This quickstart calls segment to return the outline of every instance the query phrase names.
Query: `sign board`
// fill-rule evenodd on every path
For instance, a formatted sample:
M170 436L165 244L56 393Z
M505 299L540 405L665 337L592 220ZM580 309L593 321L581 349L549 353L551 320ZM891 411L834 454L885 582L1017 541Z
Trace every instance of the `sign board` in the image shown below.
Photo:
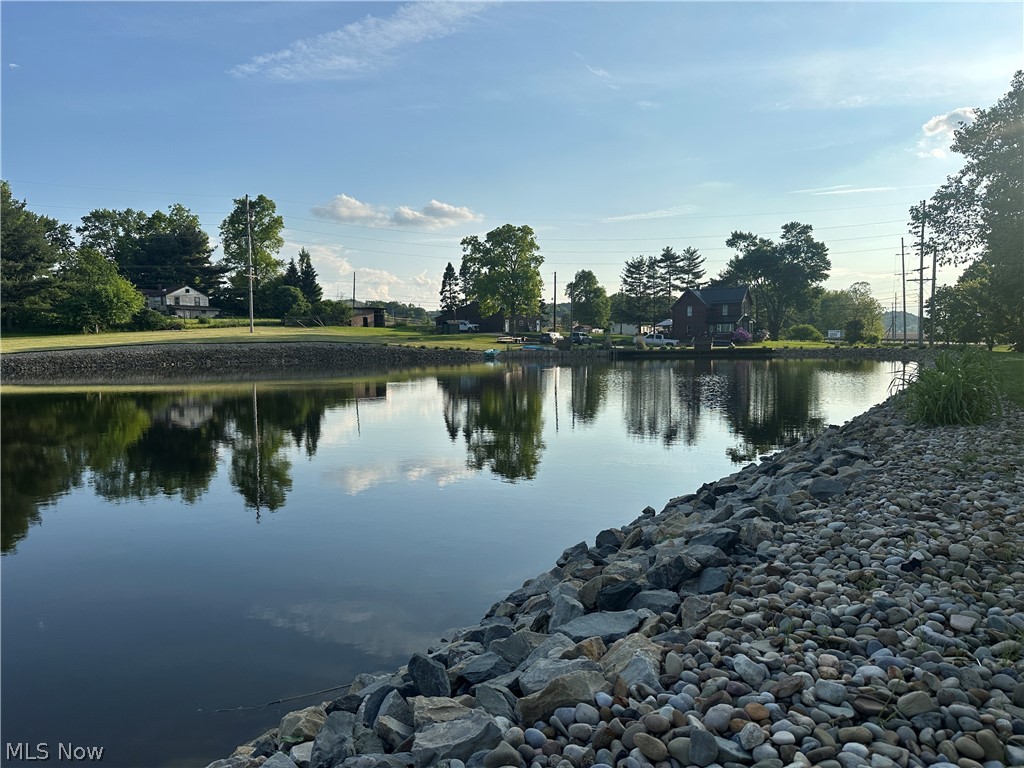
M835 340L842 339L843 335L843 330L828 330L827 334L827 338L831 340Z

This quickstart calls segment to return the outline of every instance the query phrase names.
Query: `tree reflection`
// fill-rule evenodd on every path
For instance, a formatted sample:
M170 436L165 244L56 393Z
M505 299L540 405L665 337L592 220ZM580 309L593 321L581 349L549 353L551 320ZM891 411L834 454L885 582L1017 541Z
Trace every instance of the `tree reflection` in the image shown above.
M444 393L443 414L446 428L452 440L461 432L465 440L468 454L467 465L478 470L487 467L495 474L510 482L535 478L545 444L542 437L543 423L542 409L541 372L537 367L494 369L493 373L474 375L461 374L437 379Z
M5 395L0 400L0 422L3 438L0 444L0 502L2 506L2 552L11 552L40 518L40 509L90 479L98 496L114 501L162 496L175 497L189 504L199 501L211 486L223 448L231 452L229 480L250 508L279 510L292 486L289 444L311 456L315 454L326 409L353 404L359 398L385 396L387 382L371 381L289 389L211 390L192 392L111 391Z

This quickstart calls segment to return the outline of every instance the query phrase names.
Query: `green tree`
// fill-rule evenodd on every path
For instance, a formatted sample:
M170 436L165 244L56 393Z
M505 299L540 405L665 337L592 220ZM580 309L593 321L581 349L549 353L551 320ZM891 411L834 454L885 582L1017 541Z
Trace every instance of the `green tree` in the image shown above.
M683 257L675 252L670 246L665 246L657 259L659 278L659 289L661 294L668 297L670 303L673 296L685 287L681 279L683 264Z
M565 286L565 294L572 302L572 312L574 321L580 324L588 325L599 328L607 329L610 321L611 303L603 286L599 283L595 274L589 270L581 270L575 273L574 279Z
M455 313L459 304L459 281L452 263L448 262L442 277L440 293L440 308L442 312L448 312Z
M0 313L7 328L36 323L52 306L54 285L53 272L58 261L72 250L70 226L28 210L25 201L14 200L8 181L0 181L0 294L2 298Z
M720 284L746 284L750 286L758 318L758 327L767 328L773 338L778 338L782 328L798 310L805 309L814 296L814 288L826 280L831 266L825 244L813 239L811 225L792 222L782 226L782 235L778 243L751 233L736 232L727 240L726 245L737 250L738 254L732 257L716 282Z
M978 110L973 122L956 129L951 150L966 157L964 167L939 187L925 206L911 208L911 231L918 234L923 220L928 238L927 253L936 248L940 264L962 265L981 260L989 265L992 275L988 303L997 313L995 335L1012 341L1024 350L1024 69L1013 75L1010 91L991 108Z
M627 261L621 274L620 291L623 303L621 310L638 327L657 321L656 317L664 313L659 305L657 292L658 270L657 258L639 256Z
M301 248L299 254L298 268L299 274L299 287L307 301L312 305L321 300L323 293L322 288L317 281L318 275L311 262L311 255L305 248Z
M705 257L701 256L698 249L691 247L687 247L682 251L681 258L680 285L682 289L689 288L696 289L700 287L702 281L705 275L705 271L703 267L705 261Z
M189 286L206 293L215 291L228 268L211 260L214 250L196 215L180 204L172 204L167 212L157 211L150 215L131 209L122 210L96 209L85 216L77 229L83 246L97 249L109 260L116 264L121 274L139 288L153 289Z
M848 330L846 335L849 342L864 341L871 343L881 339L885 332L882 322L883 307L873 296L868 282L856 282L847 289L839 290L818 289L812 301L812 306L805 319L826 335L829 330L848 329L853 322L857 328L856 339L850 339Z
M475 286L476 281L480 274L480 268L478 263L474 259L468 258L465 254L461 261L458 275L459 277L459 289L464 303L468 303L476 300L477 296Z
M487 233L483 242L476 236L465 237L461 242L463 249L463 264L469 274L476 275L472 279L472 290L480 304L483 315L502 313L508 318L537 313L541 299L542 283L539 269L543 261L532 228L526 225L518 226L506 224Z
M55 303L52 316L58 325L75 330L97 332L126 325L146 305L143 296L131 283L118 274L116 266L105 259L100 252L92 248L81 248L61 264L56 287L61 296L60 301Z
M351 316L352 312L350 303L345 301L324 299L313 305L312 310L315 320L324 325L346 326L351 323Z
M294 259L295 258L291 258L280 279L283 285L294 287L301 291L301 280L298 268Z
M251 236L253 279L254 288L258 289L278 276L284 263L276 257L284 242L281 233L284 228L283 218L277 214L275 202L262 195L248 201L250 227L247 228L246 209L246 198L234 199L234 209L220 226L224 265L230 270L228 295L236 301L244 301L248 294L249 266L249 231ZM263 291L257 313L271 310L265 303L272 297Z

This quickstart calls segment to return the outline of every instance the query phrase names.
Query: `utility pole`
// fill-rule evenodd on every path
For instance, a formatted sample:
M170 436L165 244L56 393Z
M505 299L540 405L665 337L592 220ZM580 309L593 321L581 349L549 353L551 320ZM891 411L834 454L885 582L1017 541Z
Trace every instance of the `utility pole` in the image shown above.
M253 270L253 257L251 227L251 219L248 193L245 197L246 223L247 246L248 262L248 294L250 334L254 334L253 284L254 279Z
M354 270L353 274L352 297L351 301L353 313L356 305L356 273Z
M932 274L931 283L930 315L929 334L929 348L934 346L936 308L935 307L935 294L937 274L937 247L933 246Z
M557 272L553 272L553 288L554 292L553 297L552 316L552 330L557 332L558 328L557 323Z
M924 348L923 330L924 326L924 301L923 297L924 271L924 254L925 250L924 243L926 212L926 201L922 200L921 205L921 225L919 251L919 270L920 274L919 281L919 313L918 348Z
M902 338L904 347L907 343L907 326L906 303L906 274L905 253L904 238L901 237L901 257L902 279L902 294L903 336Z

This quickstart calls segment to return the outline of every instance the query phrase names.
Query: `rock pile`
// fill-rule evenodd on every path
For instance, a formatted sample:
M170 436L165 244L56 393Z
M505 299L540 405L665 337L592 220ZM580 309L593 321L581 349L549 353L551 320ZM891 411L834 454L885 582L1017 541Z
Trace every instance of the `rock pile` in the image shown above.
M601 768L685 767L998 768L1024 763L1024 411L1008 409L998 423L978 428L919 429L904 423L890 401L839 427L669 503L659 515L649 508L633 523L567 549L553 568L498 602L479 625L459 630L394 673L359 676L344 697L285 716L279 726L208 768L403 768L407 766Z

